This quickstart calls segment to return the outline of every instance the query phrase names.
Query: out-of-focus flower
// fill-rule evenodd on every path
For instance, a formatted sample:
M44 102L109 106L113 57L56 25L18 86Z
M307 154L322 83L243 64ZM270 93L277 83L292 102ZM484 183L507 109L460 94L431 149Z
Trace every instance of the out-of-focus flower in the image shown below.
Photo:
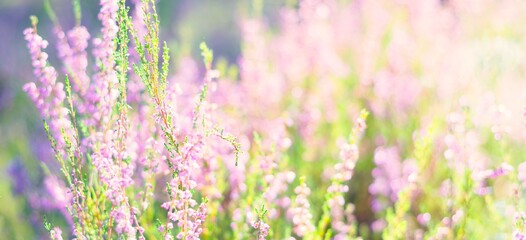
M62 237L62 231L59 227L55 227L50 231L51 237L51 239L54 240L60 240L64 239Z
M312 221L312 215L310 212L310 204L308 198L310 194L310 190L306 184L304 178L300 179L301 184L295 189L296 197L294 201L294 207L290 209L292 217L292 221L294 225L293 232L300 237L306 236L307 235L315 230L314 226L311 221Z
M375 198L373 201L373 209L378 212L382 210L387 206L386 203L382 203L381 196L386 197L391 202L396 202L398 197L398 193L407 186L409 185L411 176L417 173L417 166L415 160L410 159L402 161L399 155L397 147L379 147L375 150L374 161L376 166L371 173L374 179L373 183L369 186L369 191Z
M48 65L48 54L42 51L48 46L48 42L37 34L36 23L34 23L34 26L25 30L24 33L31 57L34 70L34 74L37 78L40 85L38 88L34 81L25 84L23 88L33 101L40 112L42 117L50 122L48 122L52 136L58 141L59 146L64 145L64 137L74 140L72 136L72 126L68 116L68 110L62 105L66 96L62 82L57 82L57 73L54 68Z

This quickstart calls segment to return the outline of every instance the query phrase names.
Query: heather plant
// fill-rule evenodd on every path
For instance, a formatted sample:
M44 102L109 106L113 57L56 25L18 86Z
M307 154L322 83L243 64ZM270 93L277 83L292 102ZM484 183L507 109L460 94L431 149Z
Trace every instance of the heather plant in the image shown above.
M62 65L54 68L48 59L48 42L39 35L37 17L31 17L31 25L24 33L36 77L22 87L39 111L55 160L41 159L43 186L37 193L30 192L23 166L14 165L10 175L17 181L13 189L26 197L36 223L52 239L425 239L526 239L524 190L526 178L521 138L510 129L508 110L494 97L469 88L469 83L456 80L476 76L476 66L466 66L457 58L472 41L471 28L482 28L471 20L479 18L485 9L469 8L456 1L357 1L303 0L283 8L278 15L278 25L275 30L262 15L261 2L253 1L251 14L240 19L241 53L238 65L217 58L205 42L199 45L202 61L175 52L161 37L162 30L155 0L101 0L97 17L101 24L101 31L90 31L82 25L80 1L73 1L76 24L69 30L64 30L48 1L48 11L54 26L57 58ZM488 81L480 84L492 90L492 80L521 74L519 70L501 69L483 75ZM508 14L510 19L520 19L520 11L501 8L490 14L499 17ZM492 30L507 32L498 25Z

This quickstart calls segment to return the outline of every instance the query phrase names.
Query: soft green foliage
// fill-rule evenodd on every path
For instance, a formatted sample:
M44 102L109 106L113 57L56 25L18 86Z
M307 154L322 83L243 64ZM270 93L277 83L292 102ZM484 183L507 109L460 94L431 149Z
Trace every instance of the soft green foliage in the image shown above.
M410 188L403 190L398 194L398 200L395 204L394 209L388 209L386 216L386 223L387 227L383 230L382 237L383 239L392 240L407 239L406 233L408 228L408 222L406 216L410 208L411 204L409 193L410 193Z

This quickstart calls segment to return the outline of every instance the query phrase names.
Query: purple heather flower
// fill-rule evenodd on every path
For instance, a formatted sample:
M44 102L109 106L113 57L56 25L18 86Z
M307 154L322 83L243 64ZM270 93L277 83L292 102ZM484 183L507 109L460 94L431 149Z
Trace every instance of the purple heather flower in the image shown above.
M513 171L515 169L512 166L507 163L502 163L501 166L496 169L495 170L491 176L492 178L496 178L497 177L506 175Z
M126 235L128 239L135 239L136 237L136 228L133 227L133 222L134 222L132 214L134 214L130 212L130 207L123 204L116 209L111 212L111 215L114 219L116 232L120 234Z
M373 201L373 208L376 212L383 210L386 206L381 201L380 196L387 197L392 202L396 201L398 197L398 193L409 184L410 180L409 178L414 176L417 172L417 166L415 161L410 159L402 162L396 147L379 147L375 150L374 161L376 165L372 172L374 179L373 183L369 187L369 191L375 198Z
M106 125L109 121L112 109L119 94L118 81L115 69L115 63L113 56L116 47L114 42L118 29L116 21L116 17L118 8L118 1L110 0L101 0L101 9L98 15L99 20L102 22L101 37L93 40L93 53L97 62L96 72L93 77L89 92L90 94L86 97L87 105L86 113L89 113L91 118L85 123L89 126L100 125L98 124Z
M268 232L270 228L271 227L260 218L258 218L258 219L252 222L251 225L256 231L257 233L257 240L265 240L268 234Z
M42 117L48 120L49 127L52 135L60 147L64 142L64 136L73 141L72 132L72 126L68 117L68 110L62 106L63 102L66 97L63 84L56 81L57 77L57 73L53 67L49 66L47 61L48 55L43 50L48 46L48 42L42 39L36 32L36 26L29 28L24 31L24 33L31 57L34 70L34 74L37 78L40 86L38 88L35 82L30 82L24 85L23 89L28 94L35 104ZM61 133L64 129L65 136Z

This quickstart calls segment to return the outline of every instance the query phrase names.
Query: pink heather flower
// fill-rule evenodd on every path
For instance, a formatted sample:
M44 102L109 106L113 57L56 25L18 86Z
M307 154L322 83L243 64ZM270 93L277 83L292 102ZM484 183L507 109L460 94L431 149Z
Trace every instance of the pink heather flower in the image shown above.
M457 210L456 210L451 218L449 217L444 217L441 222L438 226L438 229L435 236L433 236L429 239L433 240L446 239L455 228L460 222L460 220L464 217L464 213L463 210L459 209Z
M71 216L68 211L68 208L70 208L72 203L72 196L69 192L69 190L61 180L54 176L47 176L44 181L44 187L51 197L53 202L52 205L61 212L70 224L72 224L73 220Z
M464 217L464 213L462 209L458 209L460 210L457 210L454 214L451 219L452 219L452 223L455 225L459 223L462 218Z
M54 240L60 240L64 239L62 237L62 231L59 227L55 227L50 231L51 239Z
M359 152L358 148L356 144L342 143L340 146L340 155L339 155L341 162L336 164L335 167L334 172L331 179L333 183L329 188L329 191L334 192L339 192L343 193L347 191L347 186L341 186L340 184L344 182L348 181L352 178L354 171L355 166L357 161L359 157ZM335 182L338 184L334 184Z
M90 115L91 118L87 120L86 125L91 126L102 124L103 125L108 123L111 111L119 94L118 87L118 79L114 68L115 64L113 57L116 47L114 42L118 29L116 22L116 16L118 8L118 1L110 0L101 0L101 8L98 17L102 24L101 32L102 36L93 40L93 55L95 56L97 63L96 73L93 77L93 81L90 87L90 93L87 97L88 105L86 110Z
M336 168L337 172L336 174L342 174L341 179L344 181L348 181L352 178L355 166L357 161L359 157L359 153L358 148L355 144L350 144L346 143L341 146L340 147L340 159L342 160L342 164L337 166ZM359 126L361 127L359 128L365 128L363 127Z
M92 155L92 160L98 172L100 181L108 186L106 193L106 195L112 203L116 206L126 200L124 189L132 183L130 168L121 163L115 163L113 159L119 159L119 154L113 143L112 139L114 139L113 132L108 132L105 134L101 133L97 133L92 137L95 139L99 139L99 146Z
M257 233L257 240L265 240L268 234L268 232L270 228L271 227L260 218L258 218L258 219L252 222L251 225L256 231Z
M200 157L201 151L203 145L201 136L193 136L180 149L180 154L169 160L172 162L173 172L177 172L177 176L170 181L170 189L171 201L163 203L162 207L168 211L168 221L177 223L181 230L177 237L179 239L198 239L202 229L202 225L206 217L207 211L205 202L197 210L193 208L198 204L192 197L192 191L196 188L197 184L192 174L190 174L199 168L198 161ZM169 235L167 231L165 238Z
M278 165L281 158L281 153L290 146L290 140L286 136L286 129L282 120L275 120L279 127L274 127L271 131L265 132L265 135L268 139L263 140L258 144L261 152L263 153L258 156L259 163L257 171L261 171L263 175L264 188L262 194L268 208L268 219L276 219L280 216L281 212L278 208L287 209L290 203L290 198L284 195L290 184L296 178L295 173L291 171L279 170Z
M309 194L310 196L310 190L303 180L300 186L296 187L295 192L297 194L296 198L294 202L294 207L290 210L292 215L292 219L294 226L293 230L295 234L301 237L305 236L314 231L314 226L312 223L312 215L310 212L310 205L308 199Z
M128 130L129 126L127 114L114 115L112 111L119 94L118 81L115 69L114 53L116 47L114 41L118 30L116 22L116 16L118 8L118 1L101 0L101 8L98 17L102 24L101 37L93 40L93 52L97 65L95 74L84 99L85 114L85 124L94 131L83 141L83 146L92 150L92 161L97 171L100 182L107 187L105 194L114 207L111 215L115 220L116 233L135 236L137 229L132 225L138 225L135 214L128 201L125 189L133 183L132 177L135 167L135 162L126 163L125 161L130 155L126 147L129 140ZM81 36L76 36L72 33L67 36L73 38L71 42L78 45L73 47L85 47L86 36L82 36L82 30L79 29ZM82 41L75 42L76 38L82 38Z
M133 226L133 217L129 207L123 204L118 207L118 208L111 212L111 215L114 219L116 232L120 234L124 234L130 239L135 239L136 237L136 230Z
M327 203L329 207L332 218L332 223L334 227L340 226L338 231L345 229L344 218L344 210L345 200L343 196L344 193L348 192L349 189L347 185L344 184L344 179L350 179L349 176L352 176L352 171L346 171L343 164L340 163L335 166L336 173L333 176L333 180L327 191L332 194L332 198L328 199Z
M72 86L72 90L79 95L80 99L75 99L74 102L76 105L78 113L84 113L85 109L82 103L89 87L90 79L87 73L88 61L88 55L86 51L88 45L88 41L90 37L89 33L84 26L76 26L66 34L59 28L54 29L58 40L57 45L58 55L63 62L64 66L64 71L69 77Z
M203 230L202 227L207 215L208 210L206 206L206 203L201 203L199 207L193 216L192 216L194 220L190 225L189 223L189 231L188 231L185 239L191 240L195 240L199 239L199 237ZM179 240L180 239L184 239L183 238L178 235Z
M354 211L355 207L352 203L348 203L343 211L343 218L339 220L335 220L332 224L332 228L336 231L336 235L335 233L334 238L336 240L346 240L353 230L353 223L355 222ZM340 209L342 208L338 208L336 209Z
M375 232L379 232L383 230L386 226L386 224L385 220L381 219L377 219L379 220L375 220L371 225L372 230Z
M295 177L295 172L280 172L274 175L269 174L264 177L264 179L267 184L267 186L263 194L263 196L269 205L274 205L285 208L288 207L289 202L286 197L280 197L283 193L287 191L289 184L293 181ZM269 219L275 219L279 217L279 212L272 208L268 208L268 215Z
M128 204L128 199L125 193L125 189L133 182L131 178L132 175L130 167L121 163L115 163L113 159L118 157L118 153L114 146L111 146L112 142L107 140L113 138L112 134L107 133L105 137L101 137L102 133L96 133L98 134L97 138L101 140L99 148L93 153L92 160L97 170L100 181L108 187L105 194L111 202L116 207L111 214L115 219L116 227L116 231L122 234L135 235L136 229L132 227L133 221L132 222L131 210Z
M428 213L422 213L424 214L419 214L417 217L417 219L418 223L419 223L424 226L426 226L429 222L431 219L431 215Z
M34 82L30 82L24 85L23 89L28 94L35 104L42 117L48 120L49 127L52 135L60 146L64 143L64 137L65 137L74 142L72 125L68 117L68 109L62 106L66 96L63 84L56 81L57 77L57 73L53 67L49 66L47 61L48 55L43 50L48 46L48 42L42 39L36 32L36 27L25 29L24 33L32 60L32 64L34 68L34 74L38 79L40 88ZM65 136L61 133L63 129L65 133Z
M345 205L344 193L348 192L349 188L346 184L347 181L351 180L354 172L354 168L359 157L359 150L356 143L366 129L366 125L365 121L368 113L364 110L356 120L350 138L352 143L346 143L340 144L340 162L335 165L335 171L331 178L331 184L327 190L331 197L327 201L330 210L332 227L335 231L335 236L339 236L338 239L350 232L354 219L353 212L354 208L351 204Z

